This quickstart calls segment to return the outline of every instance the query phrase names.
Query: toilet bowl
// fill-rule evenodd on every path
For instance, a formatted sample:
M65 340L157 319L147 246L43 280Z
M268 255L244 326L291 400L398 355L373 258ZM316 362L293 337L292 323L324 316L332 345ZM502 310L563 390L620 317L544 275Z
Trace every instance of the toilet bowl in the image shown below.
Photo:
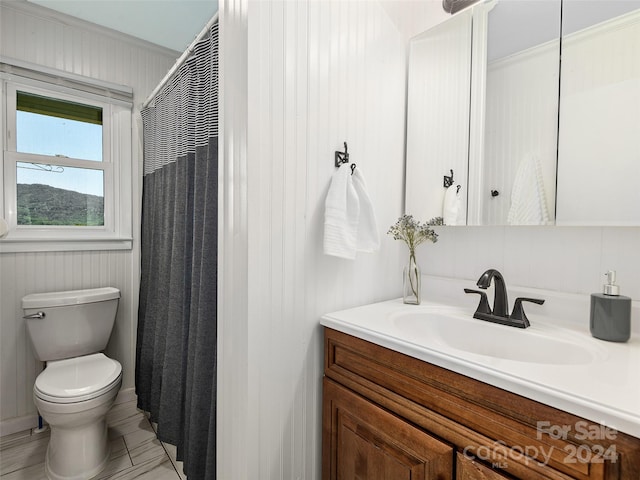
M119 290L111 288L27 295L23 299L23 307L29 335L37 358L47 362L46 367L36 378L33 393L34 402L40 414L50 427L51 435L46 455L45 470L47 477L53 480L86 480L98 474L107 464L110 454L106 421L106 415L114 402L122 383L122 368L120 363L100 352L106 347L115 319Z
M51 428L50 447L46 453L45 470L50 478L57 480L81 480L93 477L105 467L109 459L110 451L105 416L113 404L122 382L122 372L120 363L101 354L95 354L82 357L50 362L47 367L37 378L34 389L34 402L41 415Z

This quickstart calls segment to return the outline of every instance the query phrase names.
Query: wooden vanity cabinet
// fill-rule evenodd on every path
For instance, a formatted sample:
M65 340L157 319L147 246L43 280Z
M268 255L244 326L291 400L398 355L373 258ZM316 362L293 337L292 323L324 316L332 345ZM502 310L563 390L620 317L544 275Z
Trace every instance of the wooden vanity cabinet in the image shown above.
M614 431L605 431L598 425L576 416L357 338L325 327L325 375L323 383L323 480L390 480L411 479L500 480L511 479L534 480L640 480L640 439Z

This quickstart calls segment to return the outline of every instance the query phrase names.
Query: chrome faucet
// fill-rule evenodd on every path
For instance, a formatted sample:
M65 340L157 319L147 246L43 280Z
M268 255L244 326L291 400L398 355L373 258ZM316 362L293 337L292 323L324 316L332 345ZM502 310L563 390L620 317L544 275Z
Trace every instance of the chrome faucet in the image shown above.
M465 293L473 293L481 295L480 302L473 317L478 319L520 328L528 328L530 324L522 306L522 302L530 302L542 305L545 300L521 297L515 300L513 312L509 316L507 291L504 279L501 273L494 269L489 269L483 273L477 282L478 287L485 290L490 286L492 279L494 282L494 296L493 309L489 305L486 293L483 291L468 289L464 289Z

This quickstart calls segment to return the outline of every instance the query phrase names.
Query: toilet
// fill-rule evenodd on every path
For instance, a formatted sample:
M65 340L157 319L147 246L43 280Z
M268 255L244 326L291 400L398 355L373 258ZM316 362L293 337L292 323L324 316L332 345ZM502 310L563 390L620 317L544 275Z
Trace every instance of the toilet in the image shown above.
M34 402L40 414L49 425L51 432L45 463L45 471L48 478L55 480L86 480L98 474L107 464L110 454L106 421L106 415L113 404L122 382L122 368L119 362L100 353L105 349L114 325L120 292L117 288L106 287L93 289L31 294L22 298L22 305L27 331L37 359L46 362L46 368L37 376L34 387Z

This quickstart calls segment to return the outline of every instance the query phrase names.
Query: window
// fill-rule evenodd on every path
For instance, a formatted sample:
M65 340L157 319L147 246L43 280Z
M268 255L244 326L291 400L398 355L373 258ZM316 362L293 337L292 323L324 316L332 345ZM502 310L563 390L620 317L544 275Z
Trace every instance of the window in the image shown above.
M0 243L1 251L96 249L131 248L131 105L119 100L35 80L19 81L7 78L4 82L3 107L6 121L3 151L3 214L10 227L9 236Z
M16 121L15 132L17 152L30 155L22 155L25 161L33 158L33 162L16 162L16 183L17 225L94 226L104 226L104 166L94 163L103 161L103 107L81 104L33 94L16 90ZM65 164L64 159L71 159L82 162L82 168ZM38 163L41 159L34 155L41 155L53 157L48 164Z
M17 225L91 226L104 226L104 176L101 170L71 167L49 164L16 162L16 175Z
M98 106L80 104L17 91L16 96L16 140L18 152L55 156L64 156L99 161L103 160L102 141L103 109Z

